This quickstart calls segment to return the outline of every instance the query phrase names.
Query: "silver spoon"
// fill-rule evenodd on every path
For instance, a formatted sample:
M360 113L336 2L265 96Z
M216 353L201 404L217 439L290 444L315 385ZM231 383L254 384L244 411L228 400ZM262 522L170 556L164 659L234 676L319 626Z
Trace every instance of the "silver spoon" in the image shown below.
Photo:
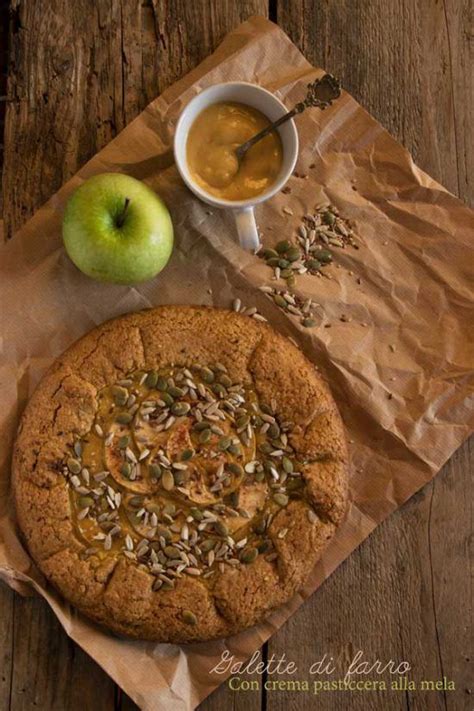
M310 107L317 107L322 110L331 105L333 101L340 97L341 91L340 83L335 77L330 74L326 74L308 85L308 91L304 100L296 104L292 109L277 120L236 148L235 153L240 165L247 151L254 145L281 125L306 109Z

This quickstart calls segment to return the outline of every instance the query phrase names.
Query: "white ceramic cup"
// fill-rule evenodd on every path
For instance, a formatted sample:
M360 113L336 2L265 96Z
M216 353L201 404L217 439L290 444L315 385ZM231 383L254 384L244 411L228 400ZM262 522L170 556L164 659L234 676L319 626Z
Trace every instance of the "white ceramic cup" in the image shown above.
M183 110L177 123L174 140L174 153L176 165L183 180L190 190L203 201L214 207L232 210L234 214L240 243L245 250L256 250L259 246L259 238L254 213L254 207L275 195L285 184L293 171L298 156L298 134L293 120L289 120L278 129L283 147L283 159L280 171L276 179L267 190L258 195L246 200L236 201L225 200L208 193L193 180L188 167L186 155L186 145L190 128L199 114L208 106L220 102L230 101L245 104L262 112L270 121L274 121L287 112L285 105L272 93L257 85L244 82L230 82L211 86L204 90L192 99Z

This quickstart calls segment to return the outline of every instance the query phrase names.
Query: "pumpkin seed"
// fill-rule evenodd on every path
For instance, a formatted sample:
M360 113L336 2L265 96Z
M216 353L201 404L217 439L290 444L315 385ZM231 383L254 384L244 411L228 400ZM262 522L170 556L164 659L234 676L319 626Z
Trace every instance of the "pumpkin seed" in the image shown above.
M219 396L223 396L227 394L227 391L225 387L220 383L214 383L212 386L212 390L215 394Z
M287 474L289 474L293 472L293 464L292 462L289 458L284 456L282 459L282 466L284 470Z
M266 553L270 551L272 547L272 542L267 539L265 539L265 540L258 544L257 548L259 553L262 554Z
M120 424L128 424L132 421L133 417L132 413L126 412L122 412L124 413L120 413L116 416L115 421Z
M171 559L180 557L180 549L174 546L170 545L168 545L163 549L166 556Z
M200 432L211 427L211 423L207 421L203 420L199 422L194 423L193 430L197 432Z
M333 258L332 254L329 250L323 249L322 249L318 251L318 260L323 264L327 264L331 262Z
M281 269L285 269L289 267L290 266L290 262L286 259L280 259L278 263L278 267Z
M305 264L308 269L319 270L321 266L321 262L317 259L311 259L305 262Z
M92 497L86 496L80 496L78 500L79 507L83 509L88 508L94 505L94 500Z
M82 468L82 466L80 462L76 459L71 457L67 460L66 465L69 471L73 474L79 474Z
M174 403L174 398L167 392L163 392L161 395L161 399L165 404L165 405L169 407L170 406Z
M237 476L243 476L243 470L242 466L237 463L233 462L231 462L226 466L229 471Z
M167 528L163 526L159 526L157 529L157 535L160 537L164 538L166 542L167 542L171 541L172 537L172 535L171 531Z
M158 379L158 374L154 369L147 374L144 383L147 388L152 389L156 387Z
M328 210L323 215L323 220L326 224L331 226L334 224L335 220L335 216L332 212Z
M298 478L294 477L296 478L291 478L287 483L286 485L287 491L294 491L303 487L304 483L302 479Z
M287 251L285 257L286 255L286 259L290 262L293 262L298 260L302 257L301 252L297 247L293 247Z
M156 514L158 516L160 513L160 508L158 504L151 502L152 503L148 503L146 507L148 512Z
M190 410L190 404L186 402L175 402L171 407L171 411L173 415L178 416L183 416L187 414Z
M280 428L277 423L272 423L269 428L267 432L269 437L272 439L277 439L280 435Z
M214 549L216 543L217 542L212 539L209 538L204 540L199 545L200 549L204 552L208 552L213 549Z
M240 561L246 564L249 564L255 561L258 556L258 552L257 548L247 548L242 551L240 555Z
M152 477L156 479L160 478L162 474L162 470L160 465L156 463L153 463L149 465L148 469L150 477Z
M263 518L259 520L254 524L253 529L256 534L260 535L264 533L266 529L266 522Z
M165 392L168 388L168 384L167 379L163 376L158 376L156 386L158 390Z
M172 386L168 388L168 393L174 398L179 398L183 397L185 393L183 389L177 386Z
M221 521L217 521L212 525L214 525L214 529L218 535L225 536L229 535L229 530L226 524L225 524Z
M236 444L232 444L227 448L228 453L232 454L232 455L237 457L241 455L241 451L240 447Z
M129 462L125 462L121 465L120 470L120 472L124 477L129 478L132 470L132 466Z
M182 614L182 618L185 623L194 626L196 625L198 621L196 615L195 617L194 613L188 610L184 610Z
M205 429L199 433L199 443L204 444L208 443L211 437L211 430L209 429Z
M269 248L268 248L264 250L262 254L265 259L269 259L273 257L278 257L278 253L276 250Z
M124 406L127 402L129 394L127 389L116 385L111 388L111 393L115 403L120 406Z
M315 319L310 317L306 317L308 318L304 318L302 322L304 327L309 328L316 326L316 322L317 323Z
M239 492L237 491L233 491L229 496L229 500L230 504L233 508L237 508L239 505Z
M125 449L129 446L130 442L130 437L127 435L123 435L125 436L120 437L118 441L118 447L121 449Z
M186 475L185 472L181 471L173 471L173 476L175 485L177 486L181 486L185 483L186 479Z
M190 513L193 518L198 521L200 521L204 518L204 514L203 513L200 509L194 507L190 509Z
M192 458L193 454L193 450L189 449L185 449L181 454L181 461L186 461Z
M289 498L287 495L279 492L273 495L273 499L279 506L284 507L288 504Z
M280 258L281 257L273 257L267 260L267 265L273 268L274 268L279 266Z
M275 304L281 308L286 309L287 307L287 303L283 297L279 294L275 294L273 298Z
M202 380L207 383L213 383L215 379L215 375L214 375L213 371L208 368L205 367L201 369L200 374Z
M281 240L276 244L275 248L278 254L280 254L284 253L292 247L291 243L287 240Z
M231 446L232 442L231 438L229 437L221 437L218 442L217 446L220 451L225 451Z
M249 424L250 420L250 416L247 414L245 415L240 417L236 419L235 424L238 430L245 427Z

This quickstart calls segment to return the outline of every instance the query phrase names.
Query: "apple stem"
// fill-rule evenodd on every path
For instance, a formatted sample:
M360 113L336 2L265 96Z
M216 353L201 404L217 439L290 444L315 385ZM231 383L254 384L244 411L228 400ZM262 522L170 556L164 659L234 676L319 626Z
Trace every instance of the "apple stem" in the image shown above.
M123 226L127 212L129 204L130 204L130 199L125 197L125 201L124 206L122 211L119 215L116 221L116 224L119 229Z

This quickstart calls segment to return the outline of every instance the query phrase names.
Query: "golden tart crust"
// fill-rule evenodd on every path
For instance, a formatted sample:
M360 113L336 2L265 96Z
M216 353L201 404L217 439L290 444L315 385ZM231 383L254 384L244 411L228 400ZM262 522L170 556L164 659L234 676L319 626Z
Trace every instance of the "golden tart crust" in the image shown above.
M50 582L83 613L121 635L176 643L228 636L260 621L273 608L285 602L301 587L344 515L347 499L347 453L343 427L336 406L316 369L293 344L263 323L225 310L185 306L165 306L108 321L79 340L56 361L36 390L23 415L14 449L13 486L19 524L31 555Z

